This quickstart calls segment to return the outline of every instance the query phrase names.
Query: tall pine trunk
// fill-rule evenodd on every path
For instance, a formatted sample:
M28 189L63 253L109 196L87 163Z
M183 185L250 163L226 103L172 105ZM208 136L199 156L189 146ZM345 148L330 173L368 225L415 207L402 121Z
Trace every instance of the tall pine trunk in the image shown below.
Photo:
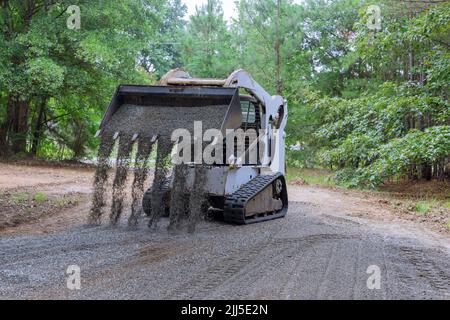
M276 29L276 40L274 48L275 49L276 63L276 86L277 94L279 95L283 95L283 84L281 72L282 65L281 48L281 38L280 31L281 9L281 0L277 0L277 8Z
M46 99L43 99L39 107L38 114L33 132L31 151L31 154L36 158L39 144L42 134L42 129L46 104L47 103Z
M14 96L8 96L7 111L6 118L0 129L0 152L4 155L11 151L13 154L26 153L26 146L28 130L29 101L23 100Z

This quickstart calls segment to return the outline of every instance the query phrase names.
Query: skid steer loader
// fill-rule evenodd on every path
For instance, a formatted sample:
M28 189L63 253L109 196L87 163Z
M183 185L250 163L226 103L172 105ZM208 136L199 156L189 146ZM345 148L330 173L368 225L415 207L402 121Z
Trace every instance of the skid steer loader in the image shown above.
M187 190L195 190L195 168L200 165L206 170L205 179L201 187L207 192L209 213L221 215L226 222L236 224L248 224L285 217L288 209L288 198L285 177L285 128L288 118L287 101L279 96L271 96L243 70L237 70L226 79L203 79L193 78L180 68L169 72L162 78L157 86L120 86L102 121L101 131L107 126L114 114L124 107L135 106L144 107L151 113L153 107L158 106L158 110L151 116L159 116L161 121L180 123L184 122L191 127L193 122L206 112L213 114L220 124L218 130L223 133L224 145L236 138L230 133L240 129L244 133L250 130L257 132L259 138L253 141L246 138L244 152L238 152L236 148L224 147L223 160L206 166L194 161L185 164ZM163 183L163 196L166 209L169 213L171 193L174 187L174 179L169 175ZM152 187L143 196L142 206L144 213L151 214ZM248 161L250 152L257 152L257 158L252 161ZM167 112L159 111L162 105ZM132 128L139 132L140 128Z

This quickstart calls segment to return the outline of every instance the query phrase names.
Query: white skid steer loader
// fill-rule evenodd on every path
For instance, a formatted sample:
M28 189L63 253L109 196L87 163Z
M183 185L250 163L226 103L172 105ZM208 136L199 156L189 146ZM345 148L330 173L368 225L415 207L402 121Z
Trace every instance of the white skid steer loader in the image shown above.
M223 133L225 149L223 157L224 161L205 166L206 174L202 188L207 192L209 211L222 215L226 222L237 224L250 224L284 217L288 209L288 199L285 175L285 129L288 117L287 101L280 96L270 96L245 70L237 70L226 79L200 79L190 77L188 73L180 69L176 69L169 72L162 78L157 86L120 86L102 121L101 128L105 127L117 111L124 105L137 105L143 107L162 106L166 108L183 107L187 110L208 106L208 112L211 112L210 106L217 106L218 116L223 117L222 126L218 130ZM253 140L244 138L244 148L239 152L236 147L229 148L229 142L235 142L235 137L231 133L239 130L245 133L250 129L257 133L257 139ZM164 184L164 195L166 209L170 211L170 195L173 189L174 179L168 175ZM186 163L187 171L186 185L190 188L196 188L193 178L197 162ZM151 207L152 191L151 187L144 195L142 205L144 212L150 215ZM252 151L258 155L251 160L249 155ZM183 113L179 115L180 119L184 117ZM187 118L192 122L192 116Z

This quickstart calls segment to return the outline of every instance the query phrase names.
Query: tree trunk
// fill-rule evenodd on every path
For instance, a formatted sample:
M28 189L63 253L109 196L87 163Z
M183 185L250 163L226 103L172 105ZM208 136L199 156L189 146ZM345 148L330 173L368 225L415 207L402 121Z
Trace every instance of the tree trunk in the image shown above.
M438 179L443 181L447 178L446 177L450 180L450 165L449 167L450 161L450 157L444 157L440 163L439 164L439 168L440 168L438 176Z
M5 157L8 155L9 151L9 149L7 139L7 134L8 130L7 123L5 120L0 126L0 157Z
M75 120L75 126L77 129L77 133L74 140L73 147L71 148L74 153L74 159L77 160L81 159L84 153L85 149L85 136L84 131L85 133L85 127L82 121L80 120Z
M44 99L41 103L39 107L38 116L35 125L35 129L34 127L32 142L31 153L35 158L37 155L38 147L41 137L42 133L42 129L46 104L47 101Z
M426 163L423 163L421 167L421 173L422 179L424 179L428 181L432 180L432 166L430 164Z
M13 96L9 96L8 98L6 119L2 126L0 134L0 146L6 148L7 151L10 147L12 152L16 154L26 152L26 147L28 127L29 102L25 101Z
M283 95L283 83L281 73L282 62L281 53L280 25L281 15L281 0L277 0L277 10L276 31L275 53L276 57L276 86L277 94L279 95Z

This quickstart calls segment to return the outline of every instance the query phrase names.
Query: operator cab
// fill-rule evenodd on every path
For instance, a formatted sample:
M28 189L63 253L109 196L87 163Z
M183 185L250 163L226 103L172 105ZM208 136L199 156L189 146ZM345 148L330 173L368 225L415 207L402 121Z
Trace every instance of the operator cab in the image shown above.
M264 115L263 113L263 109L257 100L253 96L249 95L244 95L240 94L240 103L242 114L242 123L240 129L247 133L251 130L255 131L257 136L262 128L262 119ZM255 151L259 153L257 155L256 163L249 162L249 155L244 156L245 160L242 166L252 166L260 164L259 151L260 146L258 141L257 146ZM250 144L255 141L249 139L250 135L245 138L245 145L244 149L246 153L249 152ZM236 158L238 154L237 145L235 145L234 151Z
M249 95L240 95L240 102L242 113L242 122L241 129L245 130L250 129L258 130L261 129L261 117L262 119L261 111L262 111L260 106L255 98Z

